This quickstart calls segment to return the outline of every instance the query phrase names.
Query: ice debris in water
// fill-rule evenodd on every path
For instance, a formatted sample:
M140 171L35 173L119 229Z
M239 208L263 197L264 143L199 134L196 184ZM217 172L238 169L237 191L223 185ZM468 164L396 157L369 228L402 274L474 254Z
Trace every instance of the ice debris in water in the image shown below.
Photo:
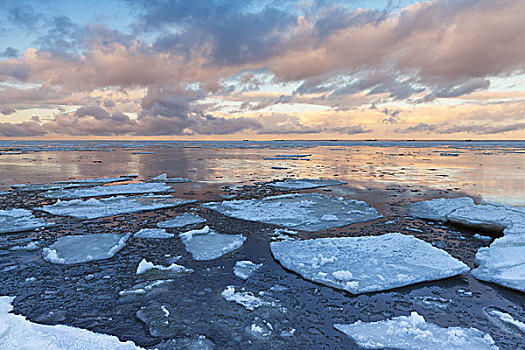
M494 307L488 307L484 309L487 316L494 322L503 328L512 332L520 333L525 337L525 323L513 318L512 315L505 312Z
M191 200L150 196L142 196L132 197L117 196L113 197L98 199L78 200L63 201L59 200L54 204L35 209L55 215L69 216L81 219L91 219L111 216L115 215L153 210L170 208L195 202L195 200Z
M150 283L146 282L138 283L140 284L135 285L130 289L120 291L119 294L120 296L135 295L145 294L150 291L157 287L161 286L168 283L174 282L174 280L172 279L161 279Z
M283 181L271 182L267 184L270 187L281 189L295 190L310 189L329 186L343 185L347 183L346 182L334 180L305 179L287 179Z
M191 225L204 223L207 221L196 214L188 213L184 213L172 219L165 221L157 223L157 227L162 228L180 228Z
M30 322L23 316L10 313L13 308L12 305L13 297L0 296L0 348L5 349L62 349L73 350L96 349L142 349L130 341L122 342L116 337L109 335L92 332L88 330L62 325L43 325Z
M373 322L366 322L358 321L352 324L335 324L334 327L352 338L362 347L369 349L375 349L392 348L406 350L426 350L431 349L436 350L445 349L449 350L453 349L462 350L494 350L498 349L490 335L483 332L475 328L470 328L454 327L444 328L434 324L426 322L424 318L415 312L412 312L410 316L400 316L388 320Z
M227 286L225 290L221 293L222 297L228 301L237 303L242 306L251 311L257 308L266 306L269 307L277 307L279 306L276 302L272 301L267 301L261 298L256 296L252 293L248 292L243 289L240 291L236 291L236 288L233 286Z
M125 246L128 239L132 233L124 234L105 233L107 234L95 234L66 236L60 237L57 241L50 246L43 249L44 260L57 264L72 264L83 263L95 260L102 260L111 258L117 254Z
M104 186L99 186L88 188L83 188L65 189L54 191L49 191L44 193L44 197L48 198L63 199L71 199L93 197L116 195L133 194L164 193L173 192L172 187L167 185L164 183L135 183L131 184L118 185Z
M204 336L200 335L196 337L188 337L172 339L166 340L154 346L154 349L159 350L171 350L175 349L184 350L211 350L215 349L215 344Z
M8 210L0 210L0 233L11 233L32 230L39 228L47 227L55 225L54 223L48 223L42 218L38 218L34 216L30 210L22 209L10 209Z
M426 281L442 279L460 274L469 270L468 266L452 257L448 253L412 236L395 233L390 233L379 236L326 238L298 241L287 241L273 242L269 245L274 256L284 267L297 273L309 280L329 286L347 291L354 294L382 291Z
M11 251L32 251L36 250L40 248L40 242L35 241L31 241L25 245L14 246L8 249Z
M162 174L157 176L149 180L151 182L165 182L184 183L191 182L191 180L187 178L169 178L166 173L164 173Z
M503 231L504 236L493 241L489 247L480 248L477 253L475 261L478 267L472 271L473 276L478 279L497 284L524 292L525 288L525 256L523 252L525 248L525 208L508 206L499 204L483 203L477 205L469 198L461 200L457 199L443 199L420 202L412 205L412 214L417 217L430 219L433 213L440 213L435 215L436 220L447 221L473 228L499 232ZM420 209L425 208L426 213Z
M202 229L198 230L193 230L182 233L179 236L185 246L187 251L190 252L195 260L213 260L218 258L225 254L237 249L241 247L246 239L244 236L218 233L206 226Z
M263 264L257 264L250 261L237 261L234 267L234 274L238 277L244 280L247 280L253 272L260 268Z
M174 263L168 266L156 265L152 263L147 261L146 259L142 259L137 268L136 274L142 274L152 270L155 270L169 272L177 274L180 273L192 273L194 269L187 268L181 265Z
M307 231L316 231L330 228L346 226L353 223L370 221L382 217L375 209L369 206L366 202L348 199L346 200L341 197L333 197L315 193L306 194L291 194L268 197L263 199L239 200L205 203L200 206L215 210L227 216L250 221L256 221Z
M158 239L173 238L174 234L166 232L166 230L164 229L155 229L145 228L147 229L142 229L136 233L134 235L135 238L151 238Z
M18 191L39 191L56 190L69 188L94 186L117 182L128 181L132 178L122 176L117 178L103 178L87 179L64 181L60 181L54 182L47 184L19 184L10 186Z

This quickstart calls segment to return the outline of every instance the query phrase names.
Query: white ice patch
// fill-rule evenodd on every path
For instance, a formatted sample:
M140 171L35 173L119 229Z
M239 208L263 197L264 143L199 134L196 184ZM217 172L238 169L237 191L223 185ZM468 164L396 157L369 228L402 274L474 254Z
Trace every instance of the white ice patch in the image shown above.
M191 225L205 223L206 220L197 215L190 213L184 213L172 219L166 221L160 222L156 225L160 228L180 228Z
M354 294L382 291L426 281L438 280L460 274L470 270L465 264L451 257L448 253L412 236L404 235L397 233L391 233L379 236L330 238L323 238L300 241L290 241L272 242L270 246L274 257L286 268L295 272L312 281L347 291Z
M248 200L237 200L206 203L200 206L215 210L227 216L250 221L255 221L282 226L289 228L310 231L316 231L330 228L346 226L353 223L370 221L383 216L365 202L354 200L347 200L315 193L307 194L291 194L268 197L261 200L254 199ZM322 220L324 215L335 215L338 220Z
M263 264L257 264L250 261L237 261L235 265L233 270L235 275L240 278L244 280L247 280L253 272L260 268Z
M134 194L162 193L173 192L172 187L167 185L164 183L134 183L132 184L104 186L99 186L88 188L83 188L65 189L54 191L49 191L44 193L44 197L48 198L63 199L72 199L92 197L107 196L115 195Z
M182 233L179 236L185 246L187 251L190 252L195 260L213 260L218 258L225 254L237 249L241 247L246 239L244 236L218 233L206 226L202 229L198 230L193 230Z
M174 263L168 266L156 265L152 263L147 261L146 259L142 259L137 268L136 274L142 274L148 271L155 270L169 272L178 274L179 273L192 273L194 269L190 269L180 265Z
M37 242L34 241L30 242L25 245L14 246L8 249L11 251L32 251L36 250L40 248L40 242Z
M86 179L66 181L59 181L47 184L18 184L10 186L18 191L24 191L28 192L33 191L40 191L57 190L69 188L82 187L96 186L110 183L126 181L132 180L128 177L119 177L117 178L106 178Z
M130 197L117 196L113 197L99 199L77 200L63 201L59 200L54 204L35 209L55 215L70 216L80 219L91 219L111 216L115 215L153 210L170 208L195 202L195 200L191 200L171 198L146 196Z
M120 234L106 233L108 234L95 234L68 236L61 237L49 247L43 249L44 260L57 264L74 264L87 262L95 260L102 260L111 258L124 248L128 239L132 235L129 233L124 235Z
M267 307L278 307L279 305L272 301L267 301L261 298L256 296L252 293L248 292L243 289L237 292L234 286L227 286L227 288L221 293L222 297L228 301L236 303L243 306L247 309L251 311L257 308L266 306Z
M525 208L513 207L496 204L484 203L483 204L467 206L458 209L447 216L448 220L453 223L479 229L494 231L501 231L514 225L524 224L525 220Z
M170 279L163 279L161 280L157 280L153 282L149 283L141 283L134 286L131 289L125 290L120 291L119 294L121 296L134 295L138 295L145 294L155 288L168 283L174 282L174 280Z
M147 229L142 229L136 233L134 235L135 238L147 238L160 239L173 238L174 234L166 232L166 230L164 229L151 229L145 228Z
M483 332L475 328L470 328L454 327L444 328L434 324L426 322L423 317L414 312L409 316L401 316L393 318L389 320L374 322L366 322L358 321L352 324L335 324L334 327L352 338L362 347L369 349L373 349L392 348L406 350L446 350L456 349L467 350L494 350L498 349L490 335Z
M11 233L32 230L39 228L47 227L55 225L54 223L48 223L42 218L36 218L30 210L22 209L10 209L8 210L0 210L0 234L7 233Z
M347 183L345 182L334 180L330 180L308 179L287 179L283 181L273 182L266 184L270 187L281 189L294 190L310 189L329 186L343 185Z
M162 174L157 176L149 180L151 182L167 182L180 183L184 183L191 182L191 180L187 178L170 178L166 176L168 175L164 173Z
M435 221L448 221L447 216L454 211L461 208L474 205L473 198L465 197L451 199L447 198L433 199L433 200L418 202L411 205L410 210L410 214L415 217Z
M490 307L483 309L489 317L498 321L495 323L500 323L504 328L512 330L525 336L525 323L513 318L512 315L492 307Z
M14 297L0 296L0 348L5 349L53 349L74 350L97 349L113 349L117 350L132 349L142 349L130 341L122 342L116 337L109 335L92 332L88 330L62 325L43 325L30 322L24 316L8 313L13 309L12 304Z

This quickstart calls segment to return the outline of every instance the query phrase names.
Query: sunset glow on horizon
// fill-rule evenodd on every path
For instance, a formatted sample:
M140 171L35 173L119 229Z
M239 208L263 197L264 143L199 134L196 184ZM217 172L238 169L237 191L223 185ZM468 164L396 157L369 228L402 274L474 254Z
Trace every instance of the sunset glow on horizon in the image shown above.
M525 0L391 1L278 1L266 0L232 1L207 0L197 1L100 0L87 3L61 0L52 2L7 0L0 2L0 139L39 139L243 140L397 139L524 140L525 133Z

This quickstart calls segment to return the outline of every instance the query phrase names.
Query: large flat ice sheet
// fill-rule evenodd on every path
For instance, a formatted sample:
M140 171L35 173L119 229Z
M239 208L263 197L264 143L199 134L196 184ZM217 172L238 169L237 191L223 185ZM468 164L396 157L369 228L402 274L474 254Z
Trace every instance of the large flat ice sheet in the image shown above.
M75 200L65 201L58 200L55 204L42 207L37 209L54 215L65 216L69 216L81 219L91 219L123 214L153 210L170 208L195 202L195 200L191 200L171 198L146 196L130 197L116 196L102 199Z
M269 197L259 200L255 199L247 200L237 200L206 203L201 206L215 210L227 216L250 221L256 221L283 226L289 228L310 231L315 231L344 226L354 223L373 220L382 217L377 210L369 206L366 202L314 193L306 194L292 194Z
M284 267L297 273L309 280L329 286L347 291L354 294L382 291L426 281L438 280L460 274L469 270L468 266L452 257L448 253L412 236L404 235L397 233L390 233L380 236L325 238L302 240L273 242L269 245L274 256Z
M167 185L164 183L135 183L131 184L118 185L104 186L99 186L88 188L83 188L65 189L45 192L44 195L46 198L65 199L72 199L93 197L117 195L132 194L162 193L173 192L172 187Z
M5 233L10 233L26 231L44 227L54 226L54 223L48 223L42 218L38 218L33 215L31 211L24 209L11 209L7 210L0 210L0 234Z

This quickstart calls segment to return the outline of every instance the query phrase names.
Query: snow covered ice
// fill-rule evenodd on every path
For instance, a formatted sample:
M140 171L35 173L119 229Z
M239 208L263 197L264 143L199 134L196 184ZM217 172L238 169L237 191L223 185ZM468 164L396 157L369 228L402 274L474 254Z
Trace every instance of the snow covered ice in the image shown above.
M145 228L147 229L142 229L140 230L136 233L134 235L135 238L145 238L160 239L173 238L174 234L166 232L166 230L164 229L151 229Z
M65 189L54 191L49 191L44 193L44 197L48 198L63 199L71 199L93 197L116 195L133 194L162 193L173 192L172 187L167 185L164 183L135 183L131 184L118 185L104 186L99 186L88 188L83 188Z
M67 236L61 237L54 243L50 246L43 249L44 260L57 264L63 264L67 265L72 264L83 263L95 260L102 260L111 258L118 253L121 249L125 247L127 241L131 234L121 234L108 233L104 234L94 234Z
M77 200L64 201L58 200L55 204L42 207L37 209L54 215L74 217L80 219L92 219L122 214L140 212L144 211L170 208L195 202L195 200L191 200L150 196L127 197L121 196L112 197L99 199Z
M36 229L56 225L53 223L48 223L42 218L38 218L33 215L31 211L24 209L9 209L7 210L0 210L0 234L27 231Z
M163 173L163 174L157 176L149 180L151 182L167 182L180 183L184 183L191 182L191 180L187 178L170 178L166 175L168 174Z
M136 274L143 274L149 271L157 272L156 271L171 273L173 274L188 273L193 272L193 269L187 268L181 265L174 263L168 266L156 265L152 263L147 261L146 259L142 259L137 268Z
M222 297L228 301L233 302L243 306L248 310L252 311L257 308L266 306L269 307L276 307L280 306L276 303L277 302L264 300L263 298L254 295L254 294L243 289L240 291L236 291L236 288L233 286L227 286L225 290L221 293Z
M132 178L122 176L124 177L112 178L104 178L86 179L74 180L60 181L54 182L47 184L17 184L10 186L18 191L26 192L39 191L57 190L70 188L95 186L100 185L117 182L128 181Z
M270 187L281 189L295 190L310 189L329 186L333 186L346 184L345 182L334 180L305 179L287 179L283 181L273 182L266 184Z
M132 341L121 342L117 337L109 335L92 332L88 330L62 325L43 325L30 322L23 316L10 313L13 308L12 305L13 297L0 296L0 348L5 349L44 349L77 350L93 349L108 350L113 349L117 350L140 349Z
M366 202L349 199L338 198L315 193L306 194L291 194L268 197L261 200L254 199L248 200L237 200L206 203L200 206L215 210L227 216L250 221L256 221L283 226L288 228L309 231L315 231L344 226L354 223L373 220L382 217L377 210L369 206Z
M434 324L426 322L424 318L415 312L412 312L410 316L400 316L388 320L373 322L366 322L358 321L352 324L335 324L334 327L355 340L361 346L367 349L375 349L392 348L406 350L446 350L494 350L498 349L490 335L483 332L475 328L452 327L444 328Z
M206 226L202 229L198 230L193 230L182 233L179 236L185 246L187 251L192 254L194 260L213 260L218 258L225 254L235 250L241 247L246 239L246 237L239 235L226 234L218 233Z
M274 256L284 267L297 273L309 280L329 286L347 291L354 294L382 291L426 281L437 280L457 275L470 270L464 263L452 258L448 253L412 236L393 233L378 236L330 238L323 238L300 241L287 241L273 242L269 245Z
M183 214L179 215L172 219L165 221L157 223L157 227L162 228L180 228L191 225L204 223L207 221L196 214L188 213Z
M234 274L238 277L244 280L247 280L253 272L260 268L263 264L257 264L250 261L237 261L234 267Z
M525 244L525 208L508 206L499 204L483 203L477 205L469 198L458 198L456 199L440 199L416 203L411 206L412 215L422 218L443 221L447 221L476 229L499 232L503 231L504 236L495 240L489 247L483 247L478 250L475 260L477 268L472 271L474 277L481 280L494 283L520 291L525 292Z

